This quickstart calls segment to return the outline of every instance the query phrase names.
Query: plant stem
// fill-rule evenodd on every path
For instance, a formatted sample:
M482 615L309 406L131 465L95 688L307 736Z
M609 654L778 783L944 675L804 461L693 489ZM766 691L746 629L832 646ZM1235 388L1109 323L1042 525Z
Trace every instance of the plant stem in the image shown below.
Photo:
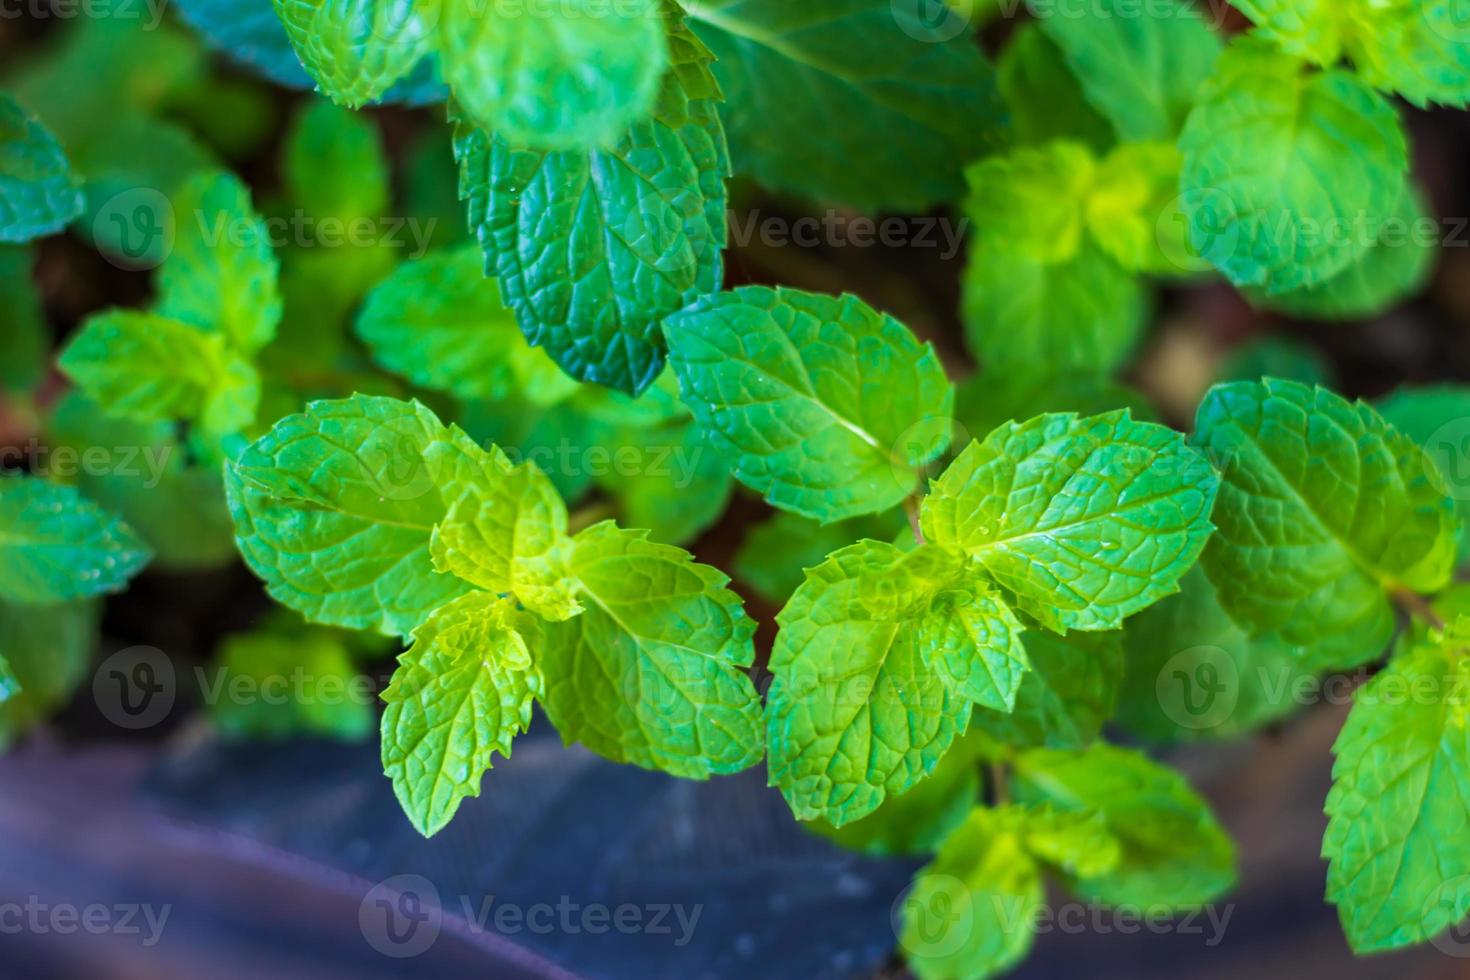
M992 803L997 806L1004 806L1010 804L1010 797L1008 783L1008 775L1004 762L991 762L987 764L987 769L991 790Z
M903 505L913 534L917 543L923 545L925 540L921 529L918 496L911 495L904 500Z
M613 506L608 503L595 503L577 510L570 515L568 521L568 533L574 535L587 527L606 519L612 518L615 514Z
M1412 618L1418 618L1435 629L1443 631L1446 627L1444 620L1436 613L1429 602L1414 592L1398 587L1391 592L1391 598L1398 606L1402 610Z

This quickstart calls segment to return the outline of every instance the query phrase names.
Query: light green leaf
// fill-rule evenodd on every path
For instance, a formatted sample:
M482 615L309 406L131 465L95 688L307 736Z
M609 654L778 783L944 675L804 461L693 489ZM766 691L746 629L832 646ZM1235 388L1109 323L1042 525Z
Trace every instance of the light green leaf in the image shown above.
M433 26L439 14L438 0L272 0L298 57L326 96L339 103L354 108L378 98L406 74L431 50L434 38Z
M691 415L685 410L677 419L657 427L616 430L610 434L611 463L597 480L601 488L616 500L621 525L652 530L655 539L679 546L693 540L721 519L735 487L725 455L713 448Z
M1127 617L1172 592L1199 555L1211 530L1210 515L1219 480L1205 459L1184 445L1183 436L1161 426L1132 420L1125 410L1087 418L1057 413L1003 426L966 449L934 484L922 507L922 526L927 540L973 557L1005 589L1015 596L1017 607L1054 631L1115 629Z
M1079 141L1095 152L1102 153L1115 141L1113 127L1084 98L1081 87L1066 63L1060 50L1035 23L1024 23L1018 27L1001 53L996 66L998 84L1008 106L1016 144L1022 146L1040 145L1056 140Z
M82 211L83 201L78 182L56 137L10 95L0 91L0 243L21 243L59 231Z
M0 748L45 719L69 700L88 673L90 659L96 644L102 603L92 600L44 605L16 603L0 599L0 656L8 661L20 690L0 702Z
M1467 722L1465 657L1470 651L1470 619L1461 616L1446 634L1420 640L1356 693L1353 707L1334 747L1333 785L1324 807L1329 819L1322 852L1329 862L1326 899L1337 906L1344 931L1355 953L1382 952L1423 941L1461 920L1470 909L1470 885L1465 876L1470 860L1470 727Z
M1017 748L1040 747L1080 750L1096 738L1104 723L1111 719L1124 673L1123 650L1118 633L1076 634L1063 638L1041 629L1025 632L1021 639L1032 669L1022 678L1013 710L1008 714L992 710L976 711L970 726L1002 744Z
M1067 875L1079 878L1094 878L1114 871L1123 858L1122 844L1110 829L1102 813L1088 809L1059 810L1048 803L1032 807L1016 808L1016 820L1022 826L1027 850L1037 859Z
M274 336L283 311L277 285L279 266L273 252L269 231L252 209L248 190L232 174L203 172L189 179L174 197L177 231L173 250L158 274L159 314L223 336L227 343L246 354L265 346Z
M988 240L1007 243L1008 248L1052 264L1072 258L1083 243L1087 230L1084 206L1097 178L1096 160L1086 146L1077 142L1057 141L1039 147L1018 149L1008 154L984 158L965 171L970 190L966 206L970 218Z
M192 571L226 566L237 557L233 526L225 500L221 469L193 459L170 422L138 423L109 415L77 389L56 404L46 424L46 438L53 455L65 448L81 462L100 452L104 466L80 465L77 477L78 488L89 498L121 516L154 551L157 566L168 571Z
M899 511L825 524L782 510L750 529L732 561L732 569L738 581L748 585L765 600L778 605L784 604L803 582L806 570L821 564L829 554L865 538L888 542L908 526Z
M32 275L33 255L29 249L12 246L0 246L0 389L17 393L29 392L44 378L50 353L50 338L45 321L38 289Z
M650 111L669 58L662 15L662 0L644 0L612 5L591 0L573 0L551 8L499 7L474 0L442 0L439 46L445 77L458 102L478 125L511 141L549 150L612 144L626 128Z
M32 476L0 476L0 600L46 605L123 591L129 579L139 572L152 556L147 547L126 524L81 496L74 488L48 483Z
M1059 810L1101 814L1108 831L1122 848L1115 868L1082 876L1080 867L1071 887L1080 897L1118 905L1183 908L1211 901L1230 888L1235 881L1234 848L1206 804L1179 774L1133 751L1098 742L1083 752L1036 749L1017 756L1013 781L1020 801L1037 804L1048 803Z
M998 608L992 594L956 560L930 547L907 553L888 543L864 541L838 551L811 572L777 619L780 626L769 667L775 677L766 702L770 781L780 788L798 819L823 818L839 828L876 810L886 797L900 795L928 775L968 723L975 699L1008 711L1028 664L1007 613L990 612L995 634L972 628L956 613L968 607L957 593L967 591L978 600L977 615Z
M700 0L685 3L695 30L716 55L715 72L728 100L724 112L737 169L772 189L869 210L922 211L962 194L961 166L995 149L1003 139L1004 107L996 91L992 72L956 13L929 16L912 6L876 0Z
M1085 205L1088 230L1098 246L1126 270L1161 275L1177 275L1194 271L1199 259L1191 252L1187 238L1188 222L1180 208L1178 187L1181 158L1173 143L1151 142L1120 145L1099 163L1094 182Z
M1054 263L1031 257L999 238L980 232L973 241L963 280L962 314L966 340L987 374L1023 379L1061 372L1105 374L1124 362L1138 344L1150 304L1143 283L1087 240L1067 259Z
M1003 973L1024 958L1033 943L1035 923L1043 907L1045 892L1041 869L1026 848L1022 825L1011 811L977 807L944 843L934 861L921 870L902 903L903 926L898 940L910 968L922 980L981 980Z
M1379 402L1377 408L1387 422L1399 431L1422 446L1437 468L1429 471L1430 478L1442 492L1453 499L1461 522L1457 564L1462 566L1470 561L1470 441L1470 386L1444 385L1400 388Z
M949 441L953 391L931 346L920 344L906 327L851 296L827 297L786 289L746 287L704 299L668 321L670 356L686 402L714 445L733 460L734 475L775 505L825 522L886 510L899 504L916 486L919 468L944 450Z
M479 247L471 243L405 263L370 293L357 319L356 330L380 364L422 386L469 399L499 400L535 381L567 394L576 384L559 376L542 351L530 347L516 326L513 313L504 304L498 282L484 275Z
M388 705L382 720L382 763L403 809L420 833L430 837L449 823L464 797L479 797L482 774L491 768L494 752L510 757L513 737L529 728L533 699L544 692L544 685L523 636L517 631L513 603L486 593L471 593L437 610L413 634L413 646L399 658L399 666L382 697Z
M114 309L91 317L66 347L59 360L60 367L107 413L138 422L198 420L214 433L238 432L254 421L260 398L260 378L251 364L226 347L223 338L162 315Z
M1167 597L1126 624L1123 635L1127 656L1127 672L1119 705L1118 722L1132 734L1159 743L1218 740L1242 735L1284 717L1301 707L1305 697L1315 697L1319 688L1311 666L1311 648L1292 646L1273 634L1253 637L1220 604L1215 588L1199 566L1185 578L1179 595Z
M1359 319L1378 315L1421 291L1431 275L1443 235L1438 221L1427 216L1421 194L1411 183L1407 183L1394 216L1384 223L1376 238L1362 255L1340 272L1323 282L1278 296L1252 295L1252 299L1265 308L1312 319L1335 320Z
M880 856L933 854L968 816L979 800L981 785L979 771L983 747L981 740L962 738L939 760L932 774L901 795L890 797L871 814L839 828L819 819L803 823L802 827L853 851Z
M623 530L607 521L588 528L574 537L570 566L586 611L568 621L544 624L539 664L548 682L542 706L567 742L578 741L607 758L694 779L744 770L759 761L763 753L759 697L745 670L752 664L754 623L746 617L739 597L724 587L728 579L716 569L695 562L685 550L648 541L645 532Z
M1047 15L1038 14L1039 27L1061 50L1090 102L1110 121L1123 141L1173 140L1219 55L1222 45L1206 24L1207 7L1178 0L1159 0L1140 7L1127 0L1104 0L1075 8L1050 7Z
M319 628L286 629L270 626L249 632L233 634L223 639L217 652L217 666L209 675L207 692L218 692L209 703L210 718L226 737L236 739L281 739L305 736L318 736L357 741L371 734L376 720L370 701L364 695L370 691L356 669L342 634Z
M1387 4L1374 0L1241 0L1236 6L1259 26L1258 33L1290 52L1328 67L1344 57L1351 61L1355 72L1371 85L1396 94L1421 107L1430 102L1463 107L1470 98L1470 29L1463 0L1404 0Z
M334 218L347 222L362 218L377 219L389 209L389 170L378 130L370 118L321 100L311 100L295 118L285 140L284 178L291 201L315 219Z
M512 595L526 608L545 619L564 620L583 611L575 597L568 567L572 544L566 533L568 518L563 501L553 485L533 463L515 466L493 445L486 454L491 461L479 481L466 488L432 532L431 555L436 570L454 575L489 592Z
M1224 609L1253 634L1278 633L1287 644L1309 648L1308 662L1320 668L1351 668L1381 655L1392 634L1394 619L1387 592L1398 587L1431 594L1449 582L1459 525L1452 502L1437 489L1424 452L1369 407L1299 383L1267 379L1259 383L1239 382L1215 387L1200 406L1191 442L1219 465L1224 478L1213 518L1219 529L1204 553L1204 564Z
M711 55L671 12L670 25L671 64L651 115L633 123L611 147L546 151L523 146L458 120L454 148L460 168L460 194L468 203L469 220L525 336L534 346L542 346L571 376L638 395L658 377L664 361L663 319L720 286L727 229L725 178L730 173L724 135L716 109L720 94L709 67Z
M1329 280L1359 258L1378 236L1384 223L1395 215L1407 165L1406 141L1394 107L1359 79L1341 70L1316 71L1252 37L1237 39L1221 57L1178 141L1184 160L1181 181L1181 205L1189 217L1191 244L1237 286L1257 288L1269 295L1288 293Z
M446 428L420 404L360 395L345 400L312 402L303 414L286 417L226 468L226 484L240 551L274 598L315 622L406 636L434 611L468 590L468 585L456 577L435 572L430 559L430 534L465 488L461 473L484 468L484 455L460 431Z

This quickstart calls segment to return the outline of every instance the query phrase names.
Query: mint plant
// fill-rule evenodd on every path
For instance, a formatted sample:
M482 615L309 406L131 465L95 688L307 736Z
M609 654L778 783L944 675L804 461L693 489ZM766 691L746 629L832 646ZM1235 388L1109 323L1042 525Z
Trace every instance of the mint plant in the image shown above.
M1386 3L1241 0L1238 32L1187 0L1022 9L973 4L933 17L885 0L571 0L543 6L482 0L283 0L255 8L188 0L180 24L139 32L109 19L82 22L0 77L0 420L35 447L0 485L0 741L18 737L71 699L91 663L101 603L144 569L214 573L242 560L280 610L216 637L217 690L271 685L297 669L347 686L398 653L372 702L251 704L209 693L209 720L227 738L372 737L405 817L425 836L444 829L541 711L564 739L614 761L698 781L758 767L810 831L863 854L928 857L900 907L895 942L923 980L1003 974L1031 949L1050 882L1089 904L1184 913L1220 899L1236 882L1234 845L1204 797L1147 747L1238 738L1291 721L1297 692L1352 671L1361 682L1337 744L1323 846L1327 894L1351 949L1364 955L1422 943L1470 913L1464 845L1470 765L1460 684L1470 636L1464 472L1470 387L1408 385L1370 405L1332 389L1372 391L1310 326L1230 345L1174 311L1199 290L1259 321L1369 321L1427 292L1441 238L1430 193L1414 179L1405 107L1470 102L1470 42L1462 0ZM953 306L904 267L895 292L800 267L768 284L730 256L731 212L761 189L845 215L954 214L970 234ZM268 81L320 92L288 106L259 78L218 72L194 35ZM85 300L62 302L55 275L89 285ZM128 286L74 270L105 258ZM110 465L60 468L102 450Z

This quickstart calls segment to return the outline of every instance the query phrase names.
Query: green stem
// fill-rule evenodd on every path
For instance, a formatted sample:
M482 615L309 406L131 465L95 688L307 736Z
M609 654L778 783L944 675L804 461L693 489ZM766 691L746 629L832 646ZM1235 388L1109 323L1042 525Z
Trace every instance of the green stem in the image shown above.
M991 791L992 803L996 806L1007 806L1010 802L1010 797L1008 781L1008 774L1005 764L1001 762L991 762L986 765Z
M601 521L615 516L615 510L612 504L605 502L588 505L573 512L568 518L568 534L573 535L586 528Z
M926 542L921 529L919 505L919 499L917 495L910 495L902 503L917 544L922 545Z

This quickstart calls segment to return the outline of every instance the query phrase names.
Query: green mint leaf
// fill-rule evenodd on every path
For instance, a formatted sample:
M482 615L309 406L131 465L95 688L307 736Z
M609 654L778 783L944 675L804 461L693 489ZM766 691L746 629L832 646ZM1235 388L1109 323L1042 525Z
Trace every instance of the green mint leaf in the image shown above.
M454 575L492 593L512 594L525 608L546 619L563 620L582 612L568 569L571 542L566 533L568 518L564 502L547 477L533 464L512 465L499 449L492 446L486 454L490 461L484 481L467 487L432 533L431 555L436 570Z
M1309 345L1280 336L1268 335L1249 341L1232 351L1217 371L1217 381L1257 381L1265 377L1272 377L1314 385L1331 386L1333 368L1321 353Z
M889 797L872 813L840 828L820 819L802 823L802 827L853 851L881 856L934 854L974 808L982 791L979 769L983 753L982 740L961 736L952 749L941 758L930 775L900 795Z
M1072 142L1055 142L981 160L966 172L972 191L966 210L977 230L964 274L962 312L968 344L989 375L1028 376L1074 370L1104 375L1122 363L1137 343L1149 305L1142 283L1099 247L1088 228L1088 200L1098 179L1097 163L1084 145Z
M459 119L455 133L455 154L460 166L460 196L467 201L470 222L525 336L534 346L542 346L571 376L638 395L656 380L664 364L664 343L660 330L664 318L720 287L727 228L725 179L729 172L724 133L715 108L721 94L709 70L711 55L676 17L670 20L671 63L651 116L633 123L611 147L549 151L522 146Z
M1422 194L1409 182L1403 190L1397 210L1365 252L1344 269L1323 282L1277 296L1255 294L1250 297L1262 307L1299 317L1328 320L1360 319L1378 315L1421 291L1431 275L1437 256L1440 235L1437 222L1427 217Z
M1054 9L1048 15L1038 14L1038 26L1059 47L1090 102L1112 123L1122 141L1173 140L1211 71L1223 45L1205 23L1206 9L1183 1L1152 3L1141 11L1127 0L1102 0L1098 4L1085 6L1082 11Z
M1247 36L1233 42L1220 59L1178 141L1183 160L1180 202L1190 221L1190 243L1236 286L1256 288L1271 296L1288 293L1326 281L1358 259L1395 214L1407 165L1406 139L1393 106L1362 81L1342 70L1313 71L1304 63Z
M0 91L0 243L21 243L59 231L82 211L83 199L79 184L56 137L10 95Z
M1466 840L1470 835L1470 751L1464 696L1467 680L1465 658L1470 649L1470 619L1461 616L1447 633L1420 640L1356 693L1353 707L1334 747L1333 785L1324 808L1329 818L1322 855L1329 860L1327 899L1336 906L1349 943L1356 953L1382 952L1426 940L1470 912L1470 892L1464 881Z
M382 763L403 809L420 833L430 837L448 824L464 798L479 796L482 775L491 768L494 752L509 757L513 737L529 728L533 699L546 689L523 636L517 630L513 603L479 591L463 596L435 611L413 634L413 646L399 658L399 666L382 697L388 706L382 718Z
M15 246L0 246L0 365L0 390L24 394L37 386L45 376L50 352L50 339L37 287L32 275L33 255L29 249Z
M1115 140L1113 128L1086 100L1061 51L1035 23L1024 23L1015 31L997 61L997 80L1010 112L1015 142L1018 146L1035 146L1058 140L1080 142L1099 154L1106 150Z
M0 654L0 705L21 694L23 690L19 681L9 663L4 656Z
M888 543L864 541L838 551L811 571L776 620L780 626L769 667L774 676L767 703L770 782L780 788L798 819L823 818L839 828L874 811L886 797L900 795L928 775L968 724L975 701L1008 711L1028 665L1015 619L993 594L956 560L931 547L907 553Z
M945 449L949 441L953 391L931 346L919 343L906 327L852 296L834 297L763 287L746 287L707 298L668 320L670 356L686 401L713 444L733 461L734 476L776 506L827 522L896 507L916 487L919 469Z
M684 3L694 28L716 57L715 72L728 100L723 111L737 168L770 188L869 210L921 211L962 194L961 165L999 147L1003 137L1004 106L996 91L992 70L953 13L936 18L888 0L808 0L797 6L785 0L700 0Z
M1088 370L1070 370L1048 373L1029 372L983 373L957 385L955 405L956 423L964 433L988 433L1012 420L1030 418L1051 412L1072 412L1084 417L1124 408L1140 421L1156 421L1157 411L1142 393Z
M1023 676L1011 713L988 710L976 711L970 725L1000 744L1018 748L1041 747L1064 749L1083 749L1097 737L1104 723L1112 717L1124 673L1124 653L1119 633L1075 634L1063 638L1043 630L1031 630L1020 637L1032 669Z
M1037 806L1016 808L1016 818L1023 828L1026 847L1034 857L1064 874L1077 878L1095 878L1113 872L1123 859L1123 844L1112 832L1104 815L1094 810L1082 809L1058 809L1048 803Z
M1180 208L1178 187L1181 158L1173 143L1149 142L1120 145L1100 161L1085 207L1088 230L1098 246L1126 270L1161 275L1178 275L1193 271L1198 262L1187 241L1187 220Z
M190 178L173 198L177 227L173 250L158 274L158 314L219 334L243 354L256 351L272 341L283 309L277 285L279 269L266 225L252 209L248 190L232 174L202 173Z
M74 488L49 483L31 476L0 476L0 600L47 605L122 591L128 582L152 558L149 549L126 524L80 495Z
M1071 887L1083 898L1121 905L1187 907L1209 902L1234 885L1234 848L1205 803L1179 774L1133 751L1098 742L1080 753L1037 748L1016 757L1013 782L1021 802L1052 805L1058 810L1100 814L1110 835L1121 845L1116 866L1097 874L1095 868L1078 868Z
M1259 26L1257 33L1290 52L1328 67L1344 57L1352 62L1355 72L1374 87L1400 95L1421 108L1431 101L1459 107L1470 101L1470 39L1462 5L1456 0L1415 0L1394 4L1348 0L1339 4L1320 0L1242 0L1236 6Z
M240 552L274 598L315 622L406 636L435 610L467 591L468 585L456 577L437 573L430 560L430 535L464 487L461 469L483 466L483 454L460 432L446 428L421 404L360 395L345 400L312 402L304 413L284 418L226 468L226 484Z
M908 533L908 525L899 511L825 524L783 510L750 529L732 561L732 568L737 579L769 602L783 605L803 582L806 570L821 564L829 554L865 538L889 542L901 533Z
M217 652L218 665L208 682L220 693L209 705L211 719L227 738L246 740L318 736L357 741L371 734L376 719L370 702L354 695L360 677L342 635L325 629L269 627L225 637ZM289 691L301 679L307 686L301 696L271 697L272 692ZM251 693L242 699L230 693L239 687Z
M298 58L324 94L333 101L354 108L381 97L396 82L405 77L433 46L433 19L439 15L439 3L418 0L272 0Z
M1196 561L1211 531L1210 514L1219 480L1207 461L1185 445L1182 436L1162 426L1132 420L1125 410L1087 418L1057 413L1006 425L968 447L933 485L922 506L922 527L927 540L973 557L1014 598L1019 608L1053 631L1115 629L1128 616L1177 590L1178 581Z
M660 0L640 0L611 6L591 0L572 0L550 9L502 8L475 0L442 0L439 45L446 79L458 103L475 123L511 142L547 149L609 145L651 109L669 58Z
M1221 466L1223 480L1214 516L1218 530L1204 553L1204 565L1226 611L1253 634L1276 633L1288 644L1309 648L1309 662L1319 667L1350 668L1379 656L1392 636L1394 617L1386 591L1395 587L1431 594L1449 582L1459 526L1453 503L1438 490L1424 452L1369 407L1299 383L1267 379L1258 383L1240 382L1214 387L1199 408L1192 443Z
M80 491L103 507L119 514L154 551L156 566L173 572L218 568L235 560L234 527L227 510L220 468L189 460L188 448L178 439L173 422L138 423L111 415L77 389L60 399L46 423L46 438L53 451L65 446L80 455L101 446L115 465L98 472L81 471L76 479Z
M108 413L137 422L197 420L212 432L227 433L243 430L255 419L260 397L260 378L250 363L226 347L223 337L157 314L115 310L92 316L59 357L59 367Z
M1128 662L1116 720L1131 733L1157 744L1222 739L1248 733L1297 710L1302 691L1315 692L1317 688L1309 649L1291 645L1274 635L1253 636L1224 609L1209 578L1198 565L1183 581L1180 594L1166 598L1126 623L1123 636Z
M97 641L102 603L91 600L41 605L0 600L0 644L20 691L0 701L0 748L45 719L71 699L78 687L89 676L92 656Z
M569 565L586 611L570 620L544 624L537 654L547 685L542 706L567 742L577 741L609 759L695 779L741 771L757 763L763 752L759 697L746 671L754 659L754 624L746 615L739 597L724 587L728 579L718 570L696 562L684 550L647 541L646 532L623 530L606 521L581 531L574 539Z
M922 980L981 980L1004 973L1028 953L1034 938L1035 921L1043 908L1045 893L1042 870L1027 849L1023 823L1013 811L976 807L943 844L935 860L920 871L902 902L902 929L898 940L910 968Z
M405 263L368 295L356 322L356 331L382 366L424 387L449 392L461 398L499 400L523 388L531 391L547 383L562 393L569 393L575 383L563 378L541 350L529 347L516 325L513 313L505 306L498 283L484 274L479 247L471 243Z
M1470 469L1470 449L1464 441L1470 430L1470 387L1453 385L1400 388L1376 404L1377 409L1390 425L1422 446L1436 467L1429 475L1441 491L1453 499L1462 522L1456 561L1460 567L1470 562Z
M283 167L285 182L292 202L314 217L348 221L361 218L376 219L388 211L390 194L390 171L377 128L367 117L322 100L313 100L295 117L286 138Z

